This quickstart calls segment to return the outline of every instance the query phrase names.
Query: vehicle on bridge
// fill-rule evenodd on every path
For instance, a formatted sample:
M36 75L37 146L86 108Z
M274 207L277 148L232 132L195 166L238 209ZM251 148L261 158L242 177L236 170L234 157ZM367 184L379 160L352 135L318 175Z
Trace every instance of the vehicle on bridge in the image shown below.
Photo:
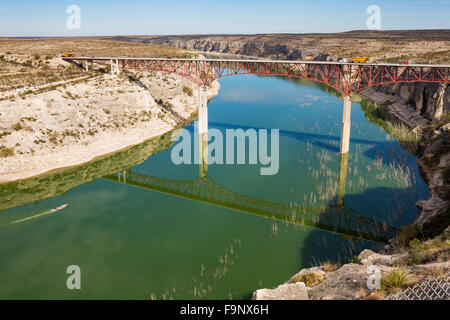
M360 63L365 63L370 59L372 58L368 57L357 57L355 58L354 58L350 61Z
M62 52L61 57L75 57L75 54L73 53L63 53Z

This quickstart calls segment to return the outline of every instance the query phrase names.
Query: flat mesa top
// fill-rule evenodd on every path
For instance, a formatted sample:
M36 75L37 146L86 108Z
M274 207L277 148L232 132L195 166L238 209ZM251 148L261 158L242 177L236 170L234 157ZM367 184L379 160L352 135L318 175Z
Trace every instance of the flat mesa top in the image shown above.
M450 65L417 64L384 63L363 63L341 62L317 61L302 61L280 60L268 60L224 59L201 59L179 58L151 58L129 57L60 57L61 59L66 60L136 60L161 61L191 61L214 62L235 62L242 63L246 62L257 63L275 63L298 64L312 64L345 65L368 66L377 66L400 67L411 67L434 68L450 68Z

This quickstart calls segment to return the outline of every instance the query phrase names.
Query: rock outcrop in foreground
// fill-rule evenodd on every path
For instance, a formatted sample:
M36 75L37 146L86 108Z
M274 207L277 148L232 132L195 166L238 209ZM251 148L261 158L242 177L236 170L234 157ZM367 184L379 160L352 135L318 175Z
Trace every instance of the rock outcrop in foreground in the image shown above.
M412 241L407 249L390 255L376 253L370 250L362 251L354 262L340 266L330 264L304 269L296 274L284 284L274 289L261 289L254 292L253 300L347 300L378 299L397 292L450 271L450 227L444 234L436 239L421 243L420 241Z
M256 291L253 296L253 300L308 300L308 292L306 287L303 282L298 282L294 283L289 283L283 284L274 289L261 289Z

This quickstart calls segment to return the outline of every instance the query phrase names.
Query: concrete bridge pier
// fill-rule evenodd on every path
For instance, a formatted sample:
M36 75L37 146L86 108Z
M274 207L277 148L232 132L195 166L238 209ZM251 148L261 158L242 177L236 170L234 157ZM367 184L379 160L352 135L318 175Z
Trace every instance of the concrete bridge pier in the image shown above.
M86 60L85 63L85 70L88 71L89 71L89 69L93 70L94 63L93 60Z
M341 133L340 154L344 154L349 152L350 136L351 120L350 122L351 108L351 96L347 94L344 98L344 104L343 117Z
M130 174L131 172L132 171L122 170L122 172L117 172L117 178L119 182L122 182L122 177L123 179L123 183L126 183L127 179L127 174Z
M207 133L208 131L208 112L207 105L206 88L202 87L199 87L198 94L198 130L199 134Z
M111 70L111 75L116 76L118 76L120 73L119 60L117 59L113 60L113 59L110 60Z
M348 158L349 154L347 153L341 153L340 157L339 168L338 188L337 191L337 205L339 206L343 206L344 202L345 193L346 187L346 183L348 168Z
M198 135L199 169L200 177L205 177L207 173L208 167L207 159L208 157L208 114L207 103L206 88L202 87L198 87Z

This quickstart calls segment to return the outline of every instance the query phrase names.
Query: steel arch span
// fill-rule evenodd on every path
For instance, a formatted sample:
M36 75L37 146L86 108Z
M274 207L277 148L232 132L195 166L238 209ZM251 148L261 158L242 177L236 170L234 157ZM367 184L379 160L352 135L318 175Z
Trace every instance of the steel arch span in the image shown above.
M234 75L251 74L265 76L281 76L305 79L325 84L345 95L350 95L371 86L398 83L450 83L450 65L412 64L408 65L398 64L373 64L309 61L244 60L218 59L186 59L152 58L76 57L61 57L67 61L84 61L88 62L97 61L110 61L117 71L124 70L149 71L157 71L177 74L190 80L200 86L205 86L218 79Z

